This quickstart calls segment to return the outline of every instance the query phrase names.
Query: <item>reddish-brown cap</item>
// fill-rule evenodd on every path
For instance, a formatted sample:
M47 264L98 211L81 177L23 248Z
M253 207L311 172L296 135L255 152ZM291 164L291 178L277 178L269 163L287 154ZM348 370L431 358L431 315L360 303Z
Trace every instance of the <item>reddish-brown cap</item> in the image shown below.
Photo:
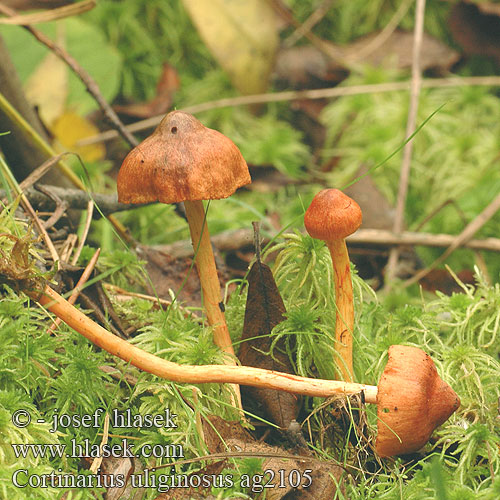
M418 450L428 441L434 429L446 421L460 407L460 400L451 387L439 377L434 363L428 354L417 347L394 345L389 348L389 359L379 382L377 397L378 433L376 443L376 451L382 457L392 456L410 453Z
M175 111L166 115L153 133L130 152L123 162L117 179L118 201L125 203L144 203L158 201L165 203L171 203L189 200L218 199L228 197L240 187L251 182L247 165L237 146L228 138L219 132L205 127L192 115L179 111Z
M335 189L326 189L319 192L313 199L305 214L304 221L306 229L311 237L325 241L329 241L343 239L356 231L362 223L362 213L360 207L356 202L339 190Z

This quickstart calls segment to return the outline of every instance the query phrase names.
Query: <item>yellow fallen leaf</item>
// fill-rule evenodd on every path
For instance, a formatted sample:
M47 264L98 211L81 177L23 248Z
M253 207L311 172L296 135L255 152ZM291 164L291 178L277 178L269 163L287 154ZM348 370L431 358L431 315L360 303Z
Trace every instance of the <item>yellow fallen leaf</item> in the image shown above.
M55 119L63 113L66 104L66 100L68 93L68 76L66 64L52 53L49 53L40 63L31 75L26 83L25 89L26 95L30 103L37 107L40 116L42 120L46 125L50 125Z
M275 12L266 0L183 0L184 5L204 42L220 65L228 74L234 86L243 94L261 93L267 90L268 82L278 44L277 22Z
M78 141L87 137L97 135L100 131L90 121L73 112L67 111L57 118L52 125L51 130L59 144L56 149L64 151L71 151L79 154L83 160L91 162L102 159L105 155L105 149L104 145L100 143L77 147L76 144Z

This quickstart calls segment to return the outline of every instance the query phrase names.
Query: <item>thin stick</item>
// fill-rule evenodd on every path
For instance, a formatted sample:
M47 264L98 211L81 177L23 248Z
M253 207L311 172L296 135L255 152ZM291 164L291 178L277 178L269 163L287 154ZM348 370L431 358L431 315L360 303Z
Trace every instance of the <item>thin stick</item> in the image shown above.
M303 24L296 28L296 29L289 37L284 40L283 45L286 47L291 47L299 40L303 37L310 33L311 29L325 16L333 3L333 0L324 0L320 6L306 19Z
M410 90L411 81L401 82L391 82L379 84L361 85L294 91L287 91L219 99L191 106L180 108L181 111L196 114L208 110L228 107L305 99L312 100L375 93L380 93ZM422 80L422 88L447 88L467 86L500 86L500 76L486 76L484 77L462 77L427 79ZM161 114L124 127L131 132L138 132L156 127L165 115ZM115 130L111 130L78 141L77 146L82 146L115 139L118 135Z
M79 258L84 245L87 238L92 220L94 207L94 202L91 198L88 203L87 208L87 214L84 229L79 242L77 249L74 254L71 263L72 265L76 265Z
M10 187L20 199L22 205L32 218L39 232L42 236L51 255L51 257L54 263L60 260L60 258L54 245L43 224L37 215L28 199L22 191L10 169L1 155L0 157L0 167Z
M405 287L409 286L417 282L425 276L438 265L445 261L455 250L461 246L465 246L465 243L469 241L472 237L500 208L500 194L498 194L492 202L466 226L462 232L454 238L450 245L443 254L425 269L421 271L403 283Z
M56 249L47 231L31 205L29 201L24 194L21 194L21 202L34 221L37 228L44 240L51 255L51 257L54 263L59 262L60 258Z
M61 261L66 262L68 262L71 254L77 243L78 238L76 234L72 233L70 233L67 237L63 244L61 249L60 252Z
M84 84L89 94L93 96L105 116L110 122L112 126L127 142L130 146L135 147L138 143L134 136L126 129L114 111L104 98L97 83L80 65L69 53L55 43L41 31L29 25L22 26L28 31L39 41L48 48L68 66L81 80ZM0 12L1 12L11 17L17 14L16 11L5 6L0 3Z
M371 54L387 41L395 30L407 12L409 8L414 2L414 0L405 0L400 5L396 12L382 31L365 46L351 56L351 60L356 61L362 60Z
M55 314L71 327L95 344L103 349L140 369L162 378L175 382L195 384L206 383L231 383L278 390L299 394L321 397L355 394L364 391L365 401L369 403L376 403L377 387L363 384L309 378L253 367L221 365L181 365L165 360L145 351L114 335L96 323L53 290L47 286L42 293L38 292L27 292L29 296Z
M123 289L115 285L108 283L102 283L104 289L108 290L113 292L118 300L128 300L131 298L137 298L145 300L159 304L166 307L170 306L172 302L158 297L153 296L135 292L131 292Z
M411 136L415 132L422 75L421 74L421 52L423 37L423 33L425 9L425 0L416 0L416 7L413 50L412 73L409 108L406 132L406 137ZM405 143L403 150L403 157L400 176L396 210L393 228L394 234L400 234L403 229L405 208L410 175L411 160L414 140ZM399 247L391 249L386 270L386 281L389 285L393 279L396 272L396 267L399 256Z
M92 257L89 261L72 292L68 299L68 303L74 305L84 285L89 279L91 274L94 269L100 254L100 248L98 248ZM61 322L61 318L57 318L49 328L46 332L50 334L55 331Z
M31 203L34 208L40 211L53 211L58 204L54 201L58 199L67 204L69 208L80 210L88 209L89 198L94 200L99 209L102 214L107 215L116 212L136 209L145 205L136 205L118 203L116 194L107 194L91 193L87 191L77 189L41 184L37 184L35 187L24 190L23 187L24 181L19 185ZM6 192L0 189L0 198L6 196Z
M37 182L40 178L44 176L47 171L53 166L57 164L61 159L64 156L69 153L62 153L58 155L47 160L29 174L19 185L20 189L24 192Z
M406 231L397 236L391 230L372 229L359 229L355 234L347 237L348 244L373 244L388 247L396 245L409 245L435 247L446 247L452 244L456 237L455 235L411 232ZM223 231L211 237L213 245L221 251L234 251L251 246L253 234L251 230L245 229ZM178 258L189 257L193 255L192 243L188 240L183 240L167 245L155 245L153 248ZM472 239L464 242L462 246L473 250L484 250L494 252L500 252L500 238L487 238L485 239ZM273 234L263 240L267 244Z
M80 14L91 10L96 4L96 0L84 0L74 4L64 5L60 7L49 9L48 10L34 13L19 15L15 14L7 18L0 18L0 24L22 25L33 24L52 21Z
M401 245L430 246L428 247L447 247L457 240L457 236L445 234L419 233L411 232L404 232L399 235L396 235L390 231L373 229L360 229L357 233L347 238L349 243L372 243L386 246ZM487 238L482 240L476 239L472 239L461 242L461 247L473 250L483 250L495 252L500 252L500 239L496 238Z

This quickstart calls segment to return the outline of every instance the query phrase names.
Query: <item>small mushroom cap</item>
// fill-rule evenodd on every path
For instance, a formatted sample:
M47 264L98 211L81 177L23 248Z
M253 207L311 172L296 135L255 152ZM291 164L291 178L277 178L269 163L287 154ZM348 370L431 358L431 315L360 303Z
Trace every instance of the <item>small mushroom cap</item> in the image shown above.
M376 443L376 451L382 457L401 455L417 451L428 441L434 429L446 421L460 407L460 401L457 395L449 385L440 378L431 357L419 348L408 346L393 345L389 349L389 359L379 382L377 397L378 433Z
M237 146L228 138L219 132L206 127L190 114L179 111L175 111L166 115L153 133L136 147L129 152L122 164L117 180L118 200L124 203L145 203L157 201L165 203L171 203L189 200L201 200L227 198L240 187L251 182L247 165Z
M313 199L305 214L304 221L306 229L311 237L325 241L331 241L345 238L356 231L362 223L362 213L360 207L356 202L341 191L337 189L326 189L319 192Z

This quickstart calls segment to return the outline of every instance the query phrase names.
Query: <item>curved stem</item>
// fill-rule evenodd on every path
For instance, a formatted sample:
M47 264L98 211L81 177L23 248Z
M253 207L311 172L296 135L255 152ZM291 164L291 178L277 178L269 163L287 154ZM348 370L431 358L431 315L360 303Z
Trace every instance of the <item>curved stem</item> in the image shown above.
M220 284L217 272L208 229L206 222L204 206L202 201L185 201L184 204L189 225L192 242L195 253L195 261L199 276L203 294L203 301L209 324L214 327L214 343L227 353L234 357L235 355L225 318L220 306L221 300L221 293Z
M349 259L345 239L326 242L330 251L335 275L335 296L337 311L335 330L336 349L340 357L340 374L345 381L352 382L353 378L352 349L353 342L352 335L354 324L354 316L353 293Z
M181 365L165 360L143 350L116 336L109 332L73 306L56 292L47 286L42 294L35 292L28 292L29 296L55 314L71 327L95 344L108 352L141 369L155 375L174 382L198 384L203 383L231 383L280 390L293 393L321 397L328 397L341 394L346 395L354 394L364 391L365 395L365 401L369 403L376 403L377 387L368 385L328 380L312 379L284 373L252 367L220 365L203 365L197 366Z

